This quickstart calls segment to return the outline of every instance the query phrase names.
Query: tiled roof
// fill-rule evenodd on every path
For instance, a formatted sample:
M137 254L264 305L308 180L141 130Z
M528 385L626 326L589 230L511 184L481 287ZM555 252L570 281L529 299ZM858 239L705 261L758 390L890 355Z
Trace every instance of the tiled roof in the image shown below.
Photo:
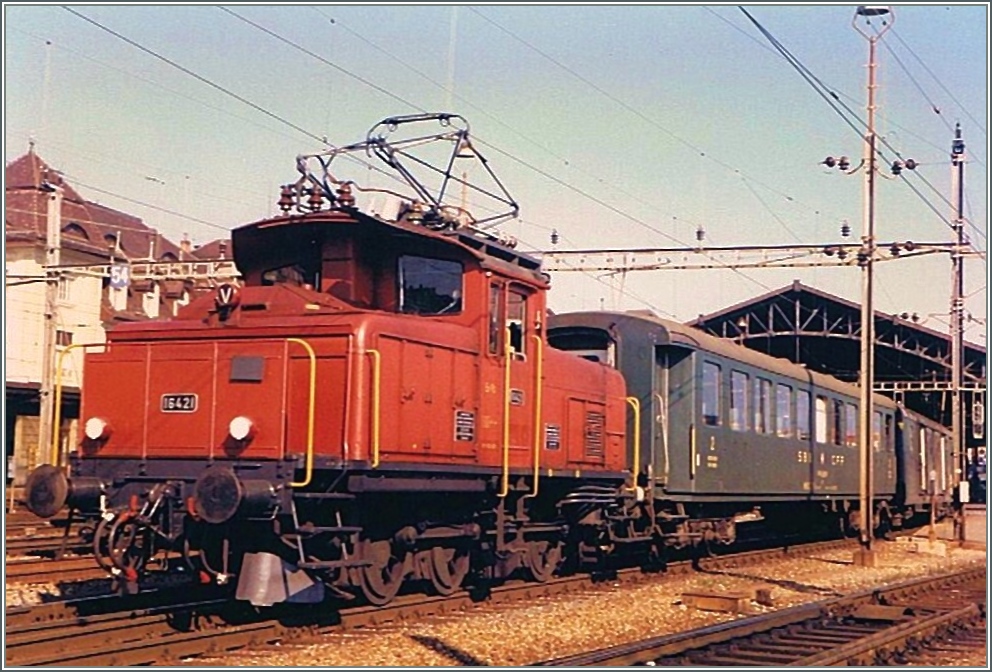
M42 188L46 183L61 186L63 190L62 223L62 241L64 246L106 258L110 255L110 250L119 244L120 251L116 256L130 259L165 258L169 255L177 259L182 257L179 246L145 224L140 218L83 199L58 171L53 170L32 150L11 162L5 167L5 195L6 199L5 230L7 240L43 241L45 237L48 193Z
M192 254L199 259L231 259L231 239L218 239L196 247L192 250Z

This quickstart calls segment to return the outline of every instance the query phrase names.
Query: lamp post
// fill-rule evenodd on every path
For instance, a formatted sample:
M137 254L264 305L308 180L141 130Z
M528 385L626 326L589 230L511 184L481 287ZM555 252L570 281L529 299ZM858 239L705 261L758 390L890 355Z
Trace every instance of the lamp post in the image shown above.
M876 168L875 99L876 43L889 28L893 18L889 7L880 5L863 5L857 7L852 23L856 31L868 40L869 50L867 96L867 128L864 138L864 163L865 173L863 207L862 248L858 256L862 271L862 291L861 314L859 434L860 471L859 504L861 518L860 533L861 548L855 555L855 563L865 566L873 566L875 557L872 548L873 524L873 470L872 435L874 364L873 258L875 253L874 198ZM881 22L881 29L876 29L872 24L875 19Z

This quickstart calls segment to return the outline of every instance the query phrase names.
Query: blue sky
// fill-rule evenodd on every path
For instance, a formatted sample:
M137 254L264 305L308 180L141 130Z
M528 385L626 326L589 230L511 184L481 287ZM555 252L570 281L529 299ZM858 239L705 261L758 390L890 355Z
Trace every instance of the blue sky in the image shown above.
M700 225L713 245L836 242L843 219L859 234L862 216L862 176L844 176L818 164L827 154L861 157L863 141L771 46L737 6L344 5L256 6L73 6L76 11L196 75L181 71L58 6L4 5L5 158L8 162L26 151L30 137L44 159L63 171L86 197L135 214L176 240L185 232L199 244L224 234L223 230L273 214L280 184L293 180L295 155L321 149L313 135L337 144L356 142L383 117L427 110L456 112L467 118L497 174L521 207L521 217L503 228L530 249L547 248L552 227L561 233L560 248L671 246L673 238L691 244ZM878 131L894 150L922 164L909 179L923 199L902 180L878 180L877 232L880 240L948 240L951 128L960 121L968 149L966 213L975 245L986 248L988 177L988 6L952 4L894 6L895 21L878 46ZM550 306L557 310L647 307L686 320L798 280L857 301L861 282L857 269L629 273L624 279L556 273ZM744 8L853 111L864 117L868 42L851 27L855 5L749 6ZM916 312L934 329L947 330L949 261L935 258L879 265L875 306L886 312ZM967 261L968 312L985 319L987 264ZM968 339L985 341L984 323L969 322ZM267 114L207 84L204 79L266 110ZM278 40L247 21L282 36Z

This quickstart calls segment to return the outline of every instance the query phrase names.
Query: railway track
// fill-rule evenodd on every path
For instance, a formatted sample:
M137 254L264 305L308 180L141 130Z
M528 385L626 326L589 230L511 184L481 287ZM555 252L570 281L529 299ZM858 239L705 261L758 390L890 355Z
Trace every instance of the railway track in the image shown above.
M26 511L19 511L14 514L6 513L4 518L5 538L5 552L7 556L41 556L52 557L67 553L89 552L90 544L81 537L78 530L79 521L75 522L76 531L66 529L69 523L65 515L47 519L41 519Z
M5 545L6 556L36 556L55 557L67 553L83 553L91 550L91 543L76 534L65 538L60 531L57 535L44 535L19 538L5 538Z
M107 578L107 572L96 565L92 556L74 557L65 557L58 559L26 556L6 563L6 582L19 584L32 583L44 583L67 582Z
M963 642L972 642L974 632L981 629L983 646L986 602L986 570L983 566L942 576L912 580L897 585L801 606L728 623L542 662L538 666L674 666L691 665L716 666L817 666L904 664L918 654L925 659L928 655L927 643L939 644L959 633Z
M387 607L348 606L311 612L301 619L299 608L273 609L260 612L210 593L202 597L194 597L193 585L177 590L160 590L126 598L108 596L10 609L6 612L6 665L91 665L96 666L145 665L291 640L299 641L329 633L421 619L474 608L572 592L587 591L604 582L612 584L649 581L655 576L634 568L600 576L583 575L558 578L543 584L512 582L483 591L463 591L449 597L402 595ZM780 557L803 554L853 546L851 541L834 541L765 550L668 564L665 575L692 573L696 566L707 569L725 569L741 567ZM175 602L177 593L186 596L183 602Z

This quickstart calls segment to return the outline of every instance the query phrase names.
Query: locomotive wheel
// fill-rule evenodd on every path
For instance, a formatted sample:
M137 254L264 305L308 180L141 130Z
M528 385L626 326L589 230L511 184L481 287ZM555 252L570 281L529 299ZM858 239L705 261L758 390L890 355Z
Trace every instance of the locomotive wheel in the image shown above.
M111 556L111 551L108 543L111 527L111 523L112 519L102 518L95 529L92 542L93 554L99 566L108 572L112 570L114 566Z
M533 580L543 583L551 579L562 558L562 544L557 541L542 540L527 542L526 566L529 574Z
M108 538L107 545L110 550L110 555L115 565L123 570L127 579L133 581L145 566L150 550L150 531L146 526L133 519L129 519L122 516L112 525Z
M383 606L394 598L402 585L405 572L405 552L401 558L394 555L391 542L387 540L376 541L366 540L361 543L361 558L372 563L360 569L360 587L367 600L375 606Z
M461 585L468 573L470 566L470 556L468 550L459 548L448 548L436 545L431 551L431 583L433 588L439 595L446 596L453 594Z

